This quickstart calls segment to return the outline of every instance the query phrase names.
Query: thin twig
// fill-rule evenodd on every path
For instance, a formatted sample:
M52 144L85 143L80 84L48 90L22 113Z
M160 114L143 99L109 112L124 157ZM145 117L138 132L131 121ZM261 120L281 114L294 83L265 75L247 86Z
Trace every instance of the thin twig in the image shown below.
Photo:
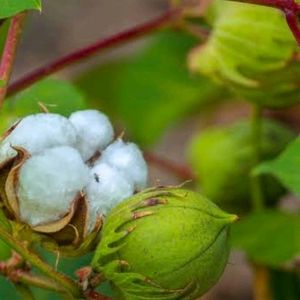
M167 171L175 175L179 178L185 181L187 180L191 180L195 179L195 176L189 167L185 165L180 165L173 162L169 160L156 155L151 152L144 152L144 155L147 161L151 164L158 166L158 167Z
M182 11L182 7L166 11L162 16L158 17L153 20L134 27L109 37L105 38L62 57L45 66L43 66L33 71L9 86L7 94L10 96L24 89L34 83L68 66L82 61L92 56L93 55L102 51L140 37L153 32L167 25L180 18Z
M15 270L10 273L8 277L14 282L32 286L47 290L52 291L59 293L65 293L66 291L65 289L61 287L62 286L44 277L38 276L33 275L28 272L21 270Z
M21 13L12 18L10 26L8 31L6 40L1 60L0 65L0 79L2 82L0 86L0 107L2 106L7 90L7 86L9 81L16 52L17 47L25 17L26 13Z

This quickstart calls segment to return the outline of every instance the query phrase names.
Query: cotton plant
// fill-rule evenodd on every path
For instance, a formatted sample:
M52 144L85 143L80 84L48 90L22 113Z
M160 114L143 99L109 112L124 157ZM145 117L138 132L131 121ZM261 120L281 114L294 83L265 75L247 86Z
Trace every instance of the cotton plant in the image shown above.
M35 232L49 234L56 242L56 237L64 232L68 237L68 241L78 246L87 237L99 231L106 216L114 206L147 186L148 170L142 153L138 146L132 143L128 143L119 138L115 141L113 127L107 116L101 112L94 110L76 111L68 118L53 113L42 113L28 116L13 125L3 136L0 146L0 153L1 171L5 179L5 189L1 192L1 196L13 218L27 225ZM70 225L73 231L70 235Z

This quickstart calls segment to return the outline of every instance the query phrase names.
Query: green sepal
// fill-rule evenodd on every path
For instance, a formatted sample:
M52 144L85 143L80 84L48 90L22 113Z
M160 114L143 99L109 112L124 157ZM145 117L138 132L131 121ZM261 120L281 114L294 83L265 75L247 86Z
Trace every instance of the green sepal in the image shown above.
M272 8L238 2L222 1L214 1L213 8L214 13L213 28L211 35L206 43L192 51L189 61L192 70L211 77L221 84L230 88L245 99L266 107L284 107L298 103L300 99L300 89L296 83L300 67L295 55L299 50L282 14L279 10Z
M107 217L102 233L102 237L92 261L92 266L95 271L104 275L112 284L118 292L117 299L162 299L190 299L191 295L199 296L210 287L222 271L228 255L227 234L227 226L237 218L225 213L208 200L190 191L173 187L166 188L150 189L136 195L114 208ZM200 269L194 270L194 264L190 265L189 259L197 262L195 265L203 263L211 267L210 260L217 256L219 260L214 270L206 271L210 274L201 280L197 277ZM179 238L178 243L171 248L173 234L173 239ZM191 234L196 229L194 238L189 238L184 234ZM189 272L181 271L180 264L185 271L187 265ZM168 248L169 255L160 248ZM197 229L205 232L204 234L196 233ZM146 257L143 253L141 247L145 249ZM144 259L149 267L144 267ZM201 235L200 242L196 241ZM149 263L153 258L153 264ZM174 267L173 272L169 271ZM183 253L187 253L186 257Z

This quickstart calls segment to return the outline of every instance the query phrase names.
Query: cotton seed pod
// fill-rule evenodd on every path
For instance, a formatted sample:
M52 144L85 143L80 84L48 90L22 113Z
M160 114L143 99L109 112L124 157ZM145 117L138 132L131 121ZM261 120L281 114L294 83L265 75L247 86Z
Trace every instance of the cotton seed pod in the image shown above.
M238 3L223 1L214 1L212 17L213 30L207 42L193 50L189 57L189 63L191 70L204 74L231 88L243 98L263 106L274 108L292 105L300 102L300 89L297 83L300 73L299 51L296 43L287 25L283 15L278 9L243 3Z
M196 299L209 290L218 280L226 266L229 252L228 239L229 224L236 220L236 216L225 213L214 204L197 193L175 187L168 187L164 188L149 189L137 194L115 207L107 217L102 233L101 239L92 261L93 270L102 274L112 285L116 294L114 299L132 300L147 299Z
M250 173L254 166L253 157L253 151L251 130L249 122L240 122L227 127L218 127L205 130L191 141L188 152L188 157L191 166L198 177L203 194L226 210L242 213L246 212L251 208ZM262 127L261 150L261 160L267 160L276 157L295 136L291 130L277 122L264 119ZM274 205L280 196L284 194L285 190L276 179L270 176L262 176L262 187L268 205Z
M46 149L32 156L28 151L21 147L12 147L15 156L10 156L0 164L0 203L6 216L13 224L19 235L34 239L40 239L42 245L50 250L57 251L66 256L76 256L84 254L94 246L98 238L98 234L102 224L102 218L98 215L92 228L88 229L89 206L86 198L82 191L88 180L89 173L78 151L70 146L63 146ZM9 137L14 128L5 133L3 139Z

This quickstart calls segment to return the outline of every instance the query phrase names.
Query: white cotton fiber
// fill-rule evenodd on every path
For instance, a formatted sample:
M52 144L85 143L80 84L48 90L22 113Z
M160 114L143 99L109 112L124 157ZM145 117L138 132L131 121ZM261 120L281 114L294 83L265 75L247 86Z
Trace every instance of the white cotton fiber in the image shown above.
M84 163L80 154L77 150L70 147L63 146L45 150L41 154L34 156L27 160L20 171L19 184L19 188L18 192L21 216L21 219L33 226L58 220L68 212L70 207L78 192L82 191L89 179L89 169Z
M76 129L79 137L77 147L83 158L86 161L94 155L97 150L101 151L113 140L114 132L112 125L106 115L98 111L94 110L87 110L83 111L79 111L72 114L69 119Z
M125 174L109 165L104 163L100 163L92 168L90 172L90 181L86 189L86 195L90 205L89 224L89 229L91 230L95 223L97 215L106 215L110 210L124 199L129 197L133 194L134 190L133 184L125 178Z
M77 141L77 134L75 129L68 119L60 115L48 113L38 114L29 116L22 119L15 129L0 143L0 163L7 159L16 155L16 151L10 147L13 146L18 146L26 149L31 154L37 154L48 148L59 146L74 146Z
M108 164L120 170L126 174L127 180L131 180L133 182L135 189L140 190L146 187L147 183L148 175L148 168L141 151L136 144L132 143L126 143L119 139L118 139L104 150L98 162L103 162Z

